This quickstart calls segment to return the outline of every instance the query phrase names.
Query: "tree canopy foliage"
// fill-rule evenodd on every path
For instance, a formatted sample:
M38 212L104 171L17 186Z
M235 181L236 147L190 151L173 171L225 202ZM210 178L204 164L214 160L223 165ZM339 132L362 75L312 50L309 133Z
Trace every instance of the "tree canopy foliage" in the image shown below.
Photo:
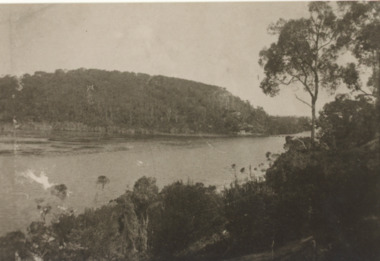
M356 86L356 89L367 95L377 98L377 122L380 122L380 41L380 5L377 1L369 2L359 2L354 1L350 2L338 2L341 9L343 30L339 44L348 48L358 60L360 65L364 65L372 69L372 73L366 85L372 90L369 92L365 91L360 86ZM354 65L350 71L354 71ZM378 124L378 130L380 130L380 124ZM354 73L358 74L356 68Z
M279 93L281 86L287 86L300 85L310 96L310 102L304 101L296 97L311 108L312 123L311 134L312 140L314 140L315 134L315 127L316 113L315 108L321 88L333 93L343 81L350 88L354 88L357 84L358 78L354 76L351 64L346 69L338 64L339 51L342 47L341 42L342 23L335 14L328 2L309 2L309 8L310 17L306 18L302 18L288 21L281 19L269 28L270 33L278 35L277 43L272 43L268 49L263 49L260 53L260 58L259 63L263 66L265 73L265 77L260 86L264 93L273 96Z
M348 148L362 145L370 140L376 134L376 113L375 106L365 97L361 96L356 100L352 100L347 97L347 95L336 96L336 100L325 105L323 111L320 112L320 116L318 121L318 125L321 129L320 136L320 141L332 149L335 149L347 146Z

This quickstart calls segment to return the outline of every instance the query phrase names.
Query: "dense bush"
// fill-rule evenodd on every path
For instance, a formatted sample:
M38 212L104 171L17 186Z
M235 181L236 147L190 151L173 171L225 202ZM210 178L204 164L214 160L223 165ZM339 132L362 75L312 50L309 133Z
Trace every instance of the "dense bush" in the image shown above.
M229 248L227 253L230 255L248 254L248 253L266 250L270 248L274 239L274 226L273 219L275 199L270 189L263 182L249 181L243 184L233 183L230 188L225 189L223 193L225 204L225 217L227 221L226 228L230 236Z
M378 222L380 212L380 196L379 192L380 182L379 143L375 128L373 104L361 99L357 101L339 98L335 101L326 105L320 116L321 128L321 144L316 144L311 150L307 140L289 139L287 145L288 151L280 156L266 174L266 182L273 190L279 200L275 217L284 228L295 233L294 237L313 235L320 249L324 251L323 257L329 260L378 260L380 252L375 245L380 243L380 232Z
M0 122L6 122L11 123L13 119L17 120L21 128L29 123L49 123L56 129L74 128L77 124L76 129L102 130L111 133L122 128L126 129L131 133L151 133L155 132L176 133L235 133L242 130L254 133L268 133L272 134L294 132L306 130L304 124L294 117L283 118L279 117L270 118L261 107L254 108L249 102L234 96L223 88L186 80L161 76L151 76L147 74L89 69L79 69L70 71L57 70L53 73L36 72L32 75L26 74L19 78L8 76L0 78Z
M156 213L152 226L153 232L152 239L153 253L158 256L162 256L171 259L175 256L180 257L192 254L191 246L199 240L209 237L220 231L224 223L223 210L223 204L221 196L216 192L215 187L205 187L201 182L194 185L177 182L165 187L160 194L161 203L159 209Z
M356 100L351 100L346 95L336 96L336 100L325 105L323 111L321 111L318 123L321 129L320 137L322 142L332 149L345 149L364 144L370 140L374 135L376 131L376 124L377 126L375 105L369 102L370 101L363 96Z

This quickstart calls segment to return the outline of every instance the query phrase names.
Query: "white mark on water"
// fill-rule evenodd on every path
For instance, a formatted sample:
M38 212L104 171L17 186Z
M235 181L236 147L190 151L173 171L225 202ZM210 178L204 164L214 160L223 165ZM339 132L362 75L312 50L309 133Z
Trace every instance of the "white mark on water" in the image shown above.
M41 171L39 175L37 175L34 173L36 172L31 169L27 169L27 170L19 174L22 176L43 186L44 190L46 190L55 185L54 183L50 183L46 174L44 171Z
M207 140L206 142L210 148L211 148L220 153L226 153L228 152L224 151L218 149L209 142Z

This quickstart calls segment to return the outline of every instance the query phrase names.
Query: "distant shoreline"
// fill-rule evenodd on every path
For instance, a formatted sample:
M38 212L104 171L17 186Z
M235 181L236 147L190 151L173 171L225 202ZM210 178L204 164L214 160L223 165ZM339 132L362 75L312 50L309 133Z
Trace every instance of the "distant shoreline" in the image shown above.
M256 133L245 132L241 133L231 133L227 134L211 133L179 132L173 132L171 133L145 129L141 128L137 129L121 127L116 126L104 127L94 126L96 127L89 126L79 123L58 123L54 124L46 123L31 123L21 124L16 130L12 123L0 123L0 136L7 136L15 135L20 136L36 136L40 137L63 136L81 137L86 136L86 137L119 138L149 138L162 137L185 138L228 138L251 137L259 137L280 136L295 135L299 133L278 134Z
M54 124L46 123L33 123L21 124L17 129L11 123L4 124L4 123L0 125L0 135L4 135L8 136L16 134L18 136L39 136L43 137L54 136L79 136L102 137L134 137L132 138L141 137L192 137L197 138L195 137L203 138L201 137L214 138L240 137L241 135L231 133L231 134L206 133L176 132L173 133L163 132L141 128L136 129L114 126L105 127L97 126L89 126L79 123L58 123ZM251 136L265 136L265 134L252 134Z

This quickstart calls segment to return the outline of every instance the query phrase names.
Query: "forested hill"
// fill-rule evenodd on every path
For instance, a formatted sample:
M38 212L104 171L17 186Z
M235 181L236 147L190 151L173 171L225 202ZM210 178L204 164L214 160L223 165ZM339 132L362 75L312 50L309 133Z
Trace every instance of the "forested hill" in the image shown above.
M19 78L11 76L0 77L0 120L3 126L11 124L19 125L20 129L41 125L49 126L53 129L64 130L78 130L138 134L168 133L183 134L199 133L228 134L242 132L268 134L299 132L308 128L306 118L286 118L271 117L260 107L255 108L248 102L234 96L223 88L186 80L161 76L151 76L147 74L89 69L79 69L70 71L57 70L53 73L36 72L32 75L26 74Z

